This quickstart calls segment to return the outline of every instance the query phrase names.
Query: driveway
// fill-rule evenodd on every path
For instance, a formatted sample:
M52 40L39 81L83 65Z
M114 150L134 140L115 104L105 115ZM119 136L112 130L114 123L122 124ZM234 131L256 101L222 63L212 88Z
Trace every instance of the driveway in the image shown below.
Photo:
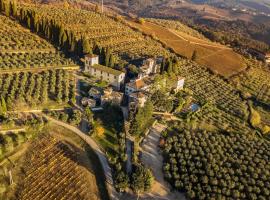
M162 168L163 164L163 158L161 152L158 145L159 145L160 133L167 128L163 125L158 123L157 124L153 126L149 134L145 139L143 142L142 147L142 161L145 165L151 169L155 178L155 179L151 192L146 195L142 195L141 199L174 200L186 200L184 194L172 190L171 186L164 180Z

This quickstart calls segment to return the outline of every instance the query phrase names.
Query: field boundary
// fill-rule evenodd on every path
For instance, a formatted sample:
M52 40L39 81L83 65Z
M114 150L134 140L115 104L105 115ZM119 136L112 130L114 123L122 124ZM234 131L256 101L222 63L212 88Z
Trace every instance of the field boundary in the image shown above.
M12 69L4 70L0 70L0 74L8 74L24 72L40 72L50 70L55 70L60 69L67 70L71 70L71 71L80 69L80 66L76 65L71 65L69 66L63 66L57 67L53 66L43 67L38 67L34 68L36 67L28 68L30 67L19 69L21 68L17 69Z

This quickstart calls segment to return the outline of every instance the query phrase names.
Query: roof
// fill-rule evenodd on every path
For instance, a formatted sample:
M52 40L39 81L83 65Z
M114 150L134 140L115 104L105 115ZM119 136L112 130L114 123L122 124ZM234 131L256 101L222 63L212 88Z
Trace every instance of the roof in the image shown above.
M133 81L127 84L127 86L135 89L138 90L144 87L145 85L144 81L142 79L138 79L138 80Z
M112 74L116 76L118 76L122 74L124 74L124 72L110 68L102 65L96 64L90 67L107 73Z
M146 96L144 93L140 92L136 92L132 93L129 95L130 97L138 99L139 98L145 98Z
M85 56L85 57L90 58L95 58L100 56L93 54L88 54L86 55Z
M89 91L88 93L94 95L102 95L103 92L102 89L101 89L97 87L92 87Z

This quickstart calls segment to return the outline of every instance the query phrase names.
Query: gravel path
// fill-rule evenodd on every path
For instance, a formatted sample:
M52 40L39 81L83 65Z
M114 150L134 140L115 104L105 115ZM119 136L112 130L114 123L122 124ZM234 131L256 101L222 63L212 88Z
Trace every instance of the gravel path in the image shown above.
M153 171L153 172L155 179L151 192L139 199L143 199L176 200L186 200L184 194L175 191L171 191L171 187L170 186L164 179L163 173L162 170L163 162L163 158L161 154L161 152L158 146L159 144L160 133L166 128L165 126L158 123L151 129L151 130L149 134L145 139L142 145L142 162Z

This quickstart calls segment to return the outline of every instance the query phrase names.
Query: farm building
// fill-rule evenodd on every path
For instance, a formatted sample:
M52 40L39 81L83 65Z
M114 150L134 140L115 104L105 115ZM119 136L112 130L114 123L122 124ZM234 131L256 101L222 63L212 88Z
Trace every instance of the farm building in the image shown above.
M118 90L120 90L120 88L123 83L125 78L125 74L124 72L113 69L99 64L99 57L96 55L86 55L85 58L85 72L91 73L90 74L90 75L100 79L100 80L105 81L107 82Z

